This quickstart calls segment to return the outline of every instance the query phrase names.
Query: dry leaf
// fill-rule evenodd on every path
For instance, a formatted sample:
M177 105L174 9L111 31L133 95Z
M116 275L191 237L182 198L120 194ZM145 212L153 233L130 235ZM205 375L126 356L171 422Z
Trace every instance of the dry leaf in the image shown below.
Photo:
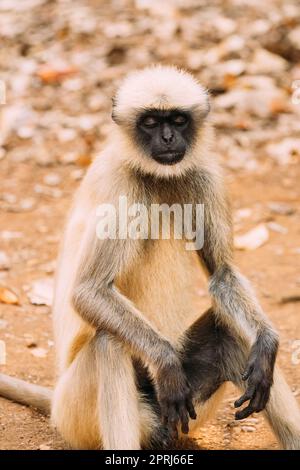
M32 283L30 291L28 295L30 302L34 305L43 305L52 306L53 296L54 283L52 278L44 278L35 281Z
M47 66L47 65L42 67L37 71L37 75L41 80L43 82L46 84L53 84L59 82L68 77L75 74L78 71L76 67L71 66L59 67L55 68L55 66Z
M285 227L275 222L268 222L267 225L268 228L273 231L279 233L284 234L288 233L288 229Z
M287 101L285 97L276 97L270 101L269 106L271 113L276 114L289 112L290 106L289 102Z
M272 213L282 215L288 216L294 214L296 211L293 207L286 203L282 202L271 202L267 204Z
M83 167L88 166L90 165L91 161L92 161L91 156L86 154L87 155L80 155L77 160L77 164Z
M257 74L257 75L262 74L271 74L283 72L284 70L288 68L288 62L280 56L276 54L270 52L264 49L256 49L254 53L253 61L249 64L248 68L250 73Z
M234 238L234 244L235 248L242 250L253 250L265 244L269 237L269 232L265 225L259 225L253 229L243 235L236 235Z
M279 165L287 165L291 163L294 157L300 157L300 138L293 138L288 137L278 142L272 142L266 146L267 153L276 160Z
M0 286L0 302L7 304L15 305L19 304L19 300L16 294L9 289L3 286Z

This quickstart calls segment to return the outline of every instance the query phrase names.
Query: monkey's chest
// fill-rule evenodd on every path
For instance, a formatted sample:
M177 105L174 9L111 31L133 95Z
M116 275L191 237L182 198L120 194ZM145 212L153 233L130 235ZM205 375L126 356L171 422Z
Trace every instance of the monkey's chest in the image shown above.
M209 304L208 297L203 294L205 283L196 251L187 251L184 242L180 240L156 240L149 243L149 246L137 260L133 267L118 280L117 284L122 293L132 301L135 305L150 321L155 327L171 341L175 341L201 314Z

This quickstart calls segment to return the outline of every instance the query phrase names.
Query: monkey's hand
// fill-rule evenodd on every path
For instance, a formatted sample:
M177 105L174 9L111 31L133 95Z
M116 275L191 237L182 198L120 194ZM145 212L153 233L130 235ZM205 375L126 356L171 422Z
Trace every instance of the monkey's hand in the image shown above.
M183 369L179 360L175 364L160 368L157 373L156 378L156 383L157 395L161 410L163 424L167 426L172 438L176 439L178 436L177 426L181 421L181 431L186 434L189 432L189 417L196 420L196 414L192 400L192 393Z
M247 387L245 393L233 404L236 408L240 407L244 403L249 400L249 404L243 409L235 413L235 419L239 420L249 417L252 413L262 411L266 406L270 396L271 387L273 383L273 375L278 346L278 342L275 338L272 344L269 340L267 345L261 337L254 344L251 350L249 360L245 371L242 375L242 380L247 381Z

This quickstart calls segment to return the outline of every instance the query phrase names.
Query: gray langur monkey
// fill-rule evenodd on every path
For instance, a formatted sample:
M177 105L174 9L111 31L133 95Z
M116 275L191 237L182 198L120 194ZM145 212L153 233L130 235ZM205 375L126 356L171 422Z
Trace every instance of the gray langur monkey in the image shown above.
M286 449L300 449L300 415L295 398L275 365L278 343L277 335L262 311L248 282L233 265L231 216L219 163L209 150L213 140L212 126L209 117L209 101L207 92L190 74L172 67L155 66L131 74L124 80L115 97L113 104L114 129L104 150L90 167L75 198L62 245L57 275L53 314L59 376L53 393L6 376L0 376L0 395L50 411L53 423L67 442L74 448L103 449L136 449L170 445L170 440L180 432L195 432L216 408L223 394L225 382L231 381L241 389L243 394L234 404L238 408L248 401L248 405L236 412L236 419L242 419L262 409L281 445ZM122 237L118 227L116 237L99 237L97 231L97 207L104 204L118 207L120 197L126 197L129 204L143 205L148 208L155 204L167 206L203 203L204 242L200 249L188 250L184 239L158 237L154 240L142 233L139 237ZM201 265L207 275L213 307L201 315L197 295Z

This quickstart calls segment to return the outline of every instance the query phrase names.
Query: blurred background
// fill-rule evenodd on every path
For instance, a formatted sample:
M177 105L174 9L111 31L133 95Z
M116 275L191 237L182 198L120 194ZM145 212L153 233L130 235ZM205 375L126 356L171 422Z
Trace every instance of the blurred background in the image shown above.
M181 0L111 0L0 0L0 78L6 87L5 103L0 105L0 339L6 348L6 358L2 355L0 370L40 384L52 385L55 377L51 317L51 306L56 255L70 201L89 164L103 146L110 125L111 99L118 84L128 71L155 63L175 64L191 71L211 92L217 138L215 148L225 167L234 210L236 258L241 269L253 282L264 308L280 332L281 342L279 361L296 396L300 395L300 324L299 320L300 282L300 177L300 5L298 0ZM260 414L241 422L234 422L233 404L238 392L230 390L216 418L202 430L193 446L208 449L277 449L277 443ZM49 426L48 420L36 412L0 399L0 449L59 449L67 447ZM205 287L198 286L204 304L208 299Z

